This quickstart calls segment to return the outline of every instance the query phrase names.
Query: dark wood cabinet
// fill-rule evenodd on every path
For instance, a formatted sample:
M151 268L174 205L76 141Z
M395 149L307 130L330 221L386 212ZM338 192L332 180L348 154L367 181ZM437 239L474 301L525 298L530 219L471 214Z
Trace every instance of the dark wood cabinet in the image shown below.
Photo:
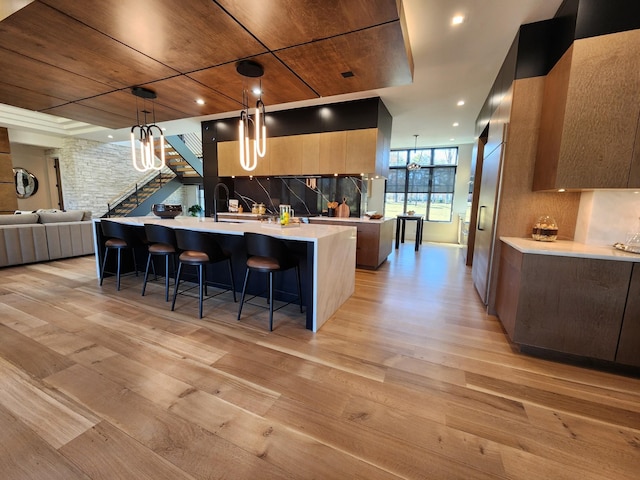
M632 268L639 267L632 262L576 257L523 253L503 242L498 280L496 307L498 315L511 340L517 344L585 357L609 361L620 361L623 357L638 360L638 340L640 333L640 320L637 303L635 313L629 309L625 312ZM623 318L629 319L624 354L617 352ZM635 287L640 293L640 273L636 273Z
M640 187L640 146L638 142L638 125L640 117L640 76L638 72L640 68L640 30L627 31L576 40L546 77L533 189L538 190L610 188L629 188Z
M309 223L329 225L353 226L357 227L356 255L356 267L366 269L377 269L386 259L392 251L393 243L393 229L394 219L388 219L381 221L371 221L354 219L353 221L343 220L326 220L328 219L317 220L310 218Z
M631 280L628 293L626 306L624 314L616 358L616 362L626 365L640 367L640 264L634 263Z

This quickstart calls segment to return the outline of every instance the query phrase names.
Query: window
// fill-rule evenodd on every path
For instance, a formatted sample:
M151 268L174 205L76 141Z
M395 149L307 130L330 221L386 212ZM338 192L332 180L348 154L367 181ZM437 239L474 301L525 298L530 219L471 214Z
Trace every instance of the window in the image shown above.
M413 210L418 214L424 215L427 221L440 222L450 222L452 218L452 210L458 154L457 148L440 148L395 150L390 153L390 170L386 185L385 200L385 215L394 216Z

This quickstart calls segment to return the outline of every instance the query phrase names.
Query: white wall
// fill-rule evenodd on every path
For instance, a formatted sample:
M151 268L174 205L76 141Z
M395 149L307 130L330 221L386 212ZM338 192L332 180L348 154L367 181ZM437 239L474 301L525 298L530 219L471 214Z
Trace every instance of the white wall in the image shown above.
M13 168L24 168L34 175L38 181L38 189L36 193L28 198L22 199L18 198L18 210L29 210L59 208L58 204L57 195L55 172L52 165L48 165L44 150L44 148L15 143L11 142L11 155Z
M582 192L576 225L575 241L591 245L610 246L617 242L626 243L629 235L640 231L640 192L631 190L597 190L597 191Z

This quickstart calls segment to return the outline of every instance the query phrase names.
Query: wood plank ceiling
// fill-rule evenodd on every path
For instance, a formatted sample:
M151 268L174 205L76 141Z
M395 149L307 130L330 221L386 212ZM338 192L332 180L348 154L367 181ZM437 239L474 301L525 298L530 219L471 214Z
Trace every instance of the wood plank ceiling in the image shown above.
M239 59L252 59L263 65L265 72L262 78L263 100L267 106L327 96L408 84L412 82L413 64L400 0L180 0L105 0L90 3L73 0L36 0L0 22L0 103L6 104L111 128L128 127L136 123L136 98L131 93L132 86L142 86L156 91L155 114L157 122L235 111L241 109L242 89L253 87L250 81L236 72L235 65ZM205 100L205 105L195 104L196 97ZM345 78L343 72L353 72L353 76Z

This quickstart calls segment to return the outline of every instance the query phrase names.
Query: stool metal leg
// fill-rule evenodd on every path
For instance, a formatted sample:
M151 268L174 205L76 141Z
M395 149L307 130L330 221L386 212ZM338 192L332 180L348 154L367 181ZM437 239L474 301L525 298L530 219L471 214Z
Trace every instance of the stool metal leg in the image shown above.
M231 259L228 260L229 269L231 284L231 289L233 293L233 296L234 302L237 302L235 287L235 283L232 265Z
M170 255L166 254L165 257L165 301L168 302L169 298L169 259Z
M274 273L275 272L271 271L268 273L269 277L269 331L273 331L273 277Z
M298 295L300 307L300 312L303 313L302 299L301 292L301 283L300 270L299 266L294 267L296 271L297 281Z
M174 286L174 292L173 299L171 307L171 311L174 311L176 299L177 297L179 285L182 266L182 262L181 261L178 265L178 269L176 274L176 278Z
M108 254L110 249L108 247L105 249L105 253L103 261L101 273L100 278L100 284L98 285L102 286L106 265Z
M241 297L240 303L237 320L240 320L241 316L242 309L245 299L246 287L247 287L250 271L249 267L246 270Z
M202 264L201 263L198 267L199 289L199 318L202 318L203 304L203 294L205 289L204 274L204 268Z
M118 247L117 252L117 280L116 278L117 291L121 290L120 289L120 282L121 262L121 253L122 249Z
M148 279L148 274L150 263L151 263L152 255L153 254L149 253L146 265L144 278L141 296L144 296Z

